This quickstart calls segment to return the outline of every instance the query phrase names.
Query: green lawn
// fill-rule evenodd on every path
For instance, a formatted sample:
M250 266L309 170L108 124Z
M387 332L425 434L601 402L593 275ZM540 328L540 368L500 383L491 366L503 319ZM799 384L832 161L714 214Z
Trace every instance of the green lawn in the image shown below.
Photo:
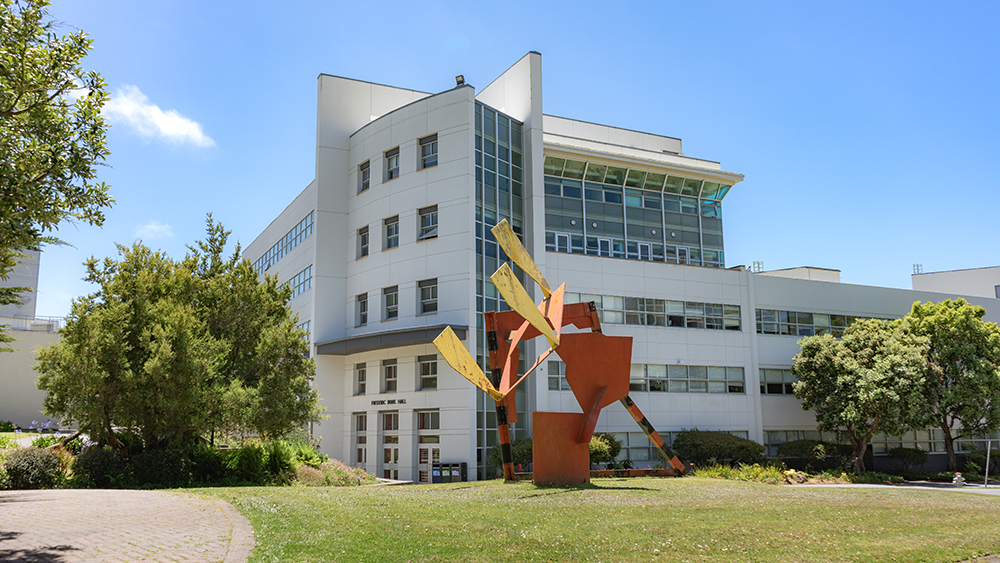
M1000 552L1000 498L948 491L781 486L686 477L681 479L600 479L581 487L536 487L530 483L506 484L497 481L440 485L362 488L317 488L295 487L204 489L198 491L226 499L250 518L258 544L250 561L320 562L324 561L469 561L473 562L600 561L846 562L952 562Z

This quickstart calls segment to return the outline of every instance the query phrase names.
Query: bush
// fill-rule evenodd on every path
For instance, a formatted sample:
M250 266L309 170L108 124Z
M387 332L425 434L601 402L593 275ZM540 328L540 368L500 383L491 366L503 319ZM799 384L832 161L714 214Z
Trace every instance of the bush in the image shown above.
M817 470L823 470L836 468L841 469L845 468L850 460L852 449L850 445L839 444L814 440L796 440L781 444L777 448L777 455L791 467L802 470L809 468Z
M732 466L740 464L751 465L764 462L764 446L753 441L735 436L726 432L714 431L684 430L679 433L675 439L672 448L683 460L699 465L706 465L714 461L721 464L726 463Z
M37 438L32 442L31 447L36 448L47 448L61 441L61 437L54 435L42 435Z
M297 465L307 465L318 470L321 464L329 460L328 456L318 451L311 443L302 441L289 443L293 450Z
M242 448L234 450L227 463L227 468L232 475L241 480L253 484L264 484L268 479L267 451L260 444L249 444Z
M12 432L16 431L19 427L12 422L8 420L9 421L0 421L0 432Z
M514 440L511 444L513 463L516 469L518 465L526 465L531 463L533 458L532 447L532 440L530 437ZM488 462L495 467L497 472L502 472L502 466L501 449L499 445L492 448L488 456Z
M264 449L266 453L266 465L267 471L273 481L281 482L289 480L294 473L298 465L294 451L287 443L281 440L273 440L264 444Z
M613 459L610 455L610 446L606 440L600 436L594 435L591 439L589 446L589 453L590 463L602 463L607 462Z
M185 448L172 447L153 450L148 450L133 457L130 464L134 485L150 485L168 487L179 487L188 485L194 480L193 465Z
M905 472L909 472L914 466L922 466L928 460L928 452L924 450L917 448L896 447L888 450L888 456L901 464Z
M186 449L188 457L191 463L191 470L193 478L193 483L210 484L223 480L228 476L226 452L217 448L198 444L191 446Z
M77 485L98 488L110 488L124 486L128 471L126 461L120 452L109 448L91 447L77 456L72 464L72 469Z
M616 460L620 453L622 448L621 442L611 433L599 432L594 434L595 437L599 437L608 443L610 450L609 452L610 460Z
M8 455L5 465L10 481L10 489L37 489L54 487L60 480L62 475L59 458L53 452L39 448L24 448L15 450Z
M981 476L986 465L987 452L986 449L977 449L969 451L962 456L964 463L965 472L973 472ZM994 475L1000 472L1000 451L994 450L990 452L989 474ZM971 444L966 443L964 447L969 448Z

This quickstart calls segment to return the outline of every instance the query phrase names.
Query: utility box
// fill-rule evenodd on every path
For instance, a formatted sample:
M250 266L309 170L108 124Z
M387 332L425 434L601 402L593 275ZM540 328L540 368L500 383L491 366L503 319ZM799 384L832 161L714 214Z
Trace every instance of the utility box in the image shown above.
M468 481L468 465L466 461L459 463L436 463L432 465L432 483L463 482Z

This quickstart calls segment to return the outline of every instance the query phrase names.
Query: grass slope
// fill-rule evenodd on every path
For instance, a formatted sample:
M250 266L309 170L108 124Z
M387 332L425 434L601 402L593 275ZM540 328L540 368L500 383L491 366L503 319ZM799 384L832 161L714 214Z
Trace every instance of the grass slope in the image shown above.
M604 561L846 562L951 562L1000 551L1000 498L948 491L784 486L694 478L672 479L597 479L588 487L536 487L530 483L504 484L499 481L440 485L366 488L352 487L328 488L283 487L201 490L229 501L252 521L257 543L251 562L291 561L467 561L471 562Z

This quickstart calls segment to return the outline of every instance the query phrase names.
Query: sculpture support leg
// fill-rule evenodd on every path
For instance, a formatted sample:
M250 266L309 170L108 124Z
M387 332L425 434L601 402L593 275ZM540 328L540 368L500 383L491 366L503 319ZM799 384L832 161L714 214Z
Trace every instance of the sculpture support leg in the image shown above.
M496 405L497 423L499 438L499 446L501 449L501 455L504 477L508 481L512 481L515 479L510 436L508 423L507 408L503 403L497 401Z
M684 472L684 465L673 453L649 422L641 411L634 403L628 395L619 400L632 417L639 425L650 440L659 451L669 465L679 472Z

